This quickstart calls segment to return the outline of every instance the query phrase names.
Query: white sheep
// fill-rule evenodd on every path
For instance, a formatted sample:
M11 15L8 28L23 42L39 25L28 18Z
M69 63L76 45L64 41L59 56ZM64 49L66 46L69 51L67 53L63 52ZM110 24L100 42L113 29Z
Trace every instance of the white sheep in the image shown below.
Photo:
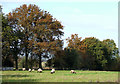
M22 68L23 71L25 71L25 68Z
M39 68L37 72L38 72L42 73L42 69Z
M73 70L69 71L72 73L76 73L75 74L77 73Z
M30 69L27 71L31 72L33 70Z
M35 71L33 68L32 71Z
M55 69L52 69L51 72L51 74L55 73Z

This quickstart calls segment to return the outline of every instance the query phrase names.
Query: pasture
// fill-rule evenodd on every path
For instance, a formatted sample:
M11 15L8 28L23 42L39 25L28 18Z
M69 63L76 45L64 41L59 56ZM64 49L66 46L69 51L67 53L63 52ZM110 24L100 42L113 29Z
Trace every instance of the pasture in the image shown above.
M118 80L118 72L110 71L86 71L76 70L77 74L74 74L70 73L70 70L55 70L57 71L53 74L50 74L50 70L44 70L43 73L37 73L37 71L32 72L24 71L2 71L2 81L5 82L117 82Z

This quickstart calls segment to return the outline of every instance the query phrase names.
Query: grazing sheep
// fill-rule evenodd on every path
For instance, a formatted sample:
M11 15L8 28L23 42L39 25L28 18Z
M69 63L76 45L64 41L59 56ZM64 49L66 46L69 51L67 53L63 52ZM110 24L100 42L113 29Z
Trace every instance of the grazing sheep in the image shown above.
M52 69L51 72L51 74L55 73L55 69Z
M42 73L42 69L39 68L37 72L38 72Z
M75 74L77 73L73 70L69 71L72 73L76 73Z
M33 70L30 69L27 71L31 72Z
M33 68L32 71L35 71Z
M25 71L25 68L22 68L23 71Z

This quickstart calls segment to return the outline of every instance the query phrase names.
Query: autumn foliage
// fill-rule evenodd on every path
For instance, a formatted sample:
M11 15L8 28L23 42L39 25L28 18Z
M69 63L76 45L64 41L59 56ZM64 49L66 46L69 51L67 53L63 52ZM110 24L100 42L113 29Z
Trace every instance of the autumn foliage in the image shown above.
M15 30L20 30L22 33L23 37L24 38L20 39L22 44L21 44L25 51L26 61L26 68L28 68L27 66L27 62L28 56L30 51L32 51L32 54L34 54L38 55L39 59L39 67L42 68L41 63L42 55L47 53L47 54L62 48L62 42L61 37L63 34L62 29L63 31L63 27L59 21L54 18L53 17L53 16L46 11L39 9L39 7L31 4L27 6L26 4L25 4L17 8L8 14L8 17L11 27L14 27Z
M118 54L118 49L115 44L113 40L108 39L101 41L98 39L94 37L88 37L82 40L81 41L82 37L78 37L78 34L72 34L71 37L70 37L66 39L68 44L68 46L62 51L63 53L61 54L59 50L55 55L55 58L52 60L54 61L50 60L47 62L52 61L54 63L56 68L67 69L79 69L100 70L118 70L118 63L117 65L118 61L115 59L119 59ZM115 64L116 64L116 66L112 66Z
M118 54L119 53L115 43L114 40L110 39L106 39L102 41L101 42L98 38L92 37L83 38L78 36L78 34L72 34L70 38L69 36L66 40L68 45L64 48L63 47L63 41L62 36L64 35L63 28L64 27L61 23L61 22L54 18L53 17L50 13L41 9L37 6L33 4L28 5L24 4L19 7L13 10L6 16L2 14L2 45L3 51L2 49L3 66L13 66L17 69L18 69L18 65L22 65L22 67L27 69L29 68L38 67L39 64L39 68L42 68L42 63L46 58L47 60L46 66L51 68L66 69L77 69L104 70L119 70L120 62L120 58Z

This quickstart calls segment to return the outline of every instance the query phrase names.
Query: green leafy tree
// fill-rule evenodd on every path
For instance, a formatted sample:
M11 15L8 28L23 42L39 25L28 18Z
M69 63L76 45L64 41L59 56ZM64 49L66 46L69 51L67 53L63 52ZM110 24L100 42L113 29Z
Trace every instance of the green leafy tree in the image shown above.
M18 69L18 55L20 52L20 47L19 38L21 33L19 32L21 31L14 30L14 29L10 24L9 26L10 21L9 23L8 18L9 17L2 15L2 45L3 51L2 49L3 61L3 66L5 62L4 63L4 59L7 59L5 58L9 59L8 58L11 59L12 62L12 58L15 62L16 69ZM6 62L6 63L10 64L7 62Z
M93 60L93 64L96 66L92 69L105 70L110 69L110 66L113 61L112 60L114 53L115 55L114 51L117 53L118 52L114 50L117 48L114 48L112 51L112 47L110 49L110 46L115 46L114 47L116 46L112 44L116 44L112 41L111 43L109 39L109 42L107 41L108 42L104 41L103 42L98 39L97 39L93 37L89 37L91 38L86 38L83 40L83 44L84 42L87 46L87 54L90 55ZM106 44L109 43L110 42L110 44Z
M7 15L6 17L3 13L2 16L2 65L5 66L13 66L13 62L11 61L13 61L12 56L10 51L10 47L11 39L12 38L11 35L10 31L11 31L13 30L9 27L8 22Z
M105 59L103 53L104 55L104 46L100 40L93 37L91 37L83 39L83 43L86 45L87 45L86 55L87 54L90 56L88 57L92 59L92 62L91 60L90 65L95 65L90 67L93 69L97 69L100 70L104 69L101 67L104 66L105 63L107 63L107 60Z
M109 59L107 64L107 69L116 69L116 67L119 57L118 52L119 54L118 48L117 48L115 43L114 40L110 39L105 39L107 40L103 40L103 43L106 45L107 49L108 54L109 52L108 59ZM109 57L110 57L111 58L109 58Z
M78 60L77 60L79 55L77 51L74 49L66 49L64 50L65 54L63 58L65 62L65 63L64 67L68 69L78 69Z

